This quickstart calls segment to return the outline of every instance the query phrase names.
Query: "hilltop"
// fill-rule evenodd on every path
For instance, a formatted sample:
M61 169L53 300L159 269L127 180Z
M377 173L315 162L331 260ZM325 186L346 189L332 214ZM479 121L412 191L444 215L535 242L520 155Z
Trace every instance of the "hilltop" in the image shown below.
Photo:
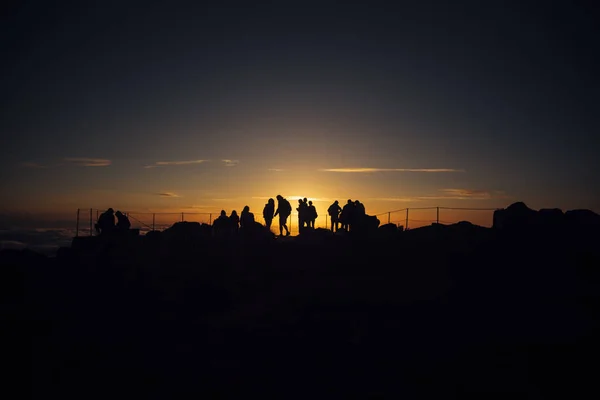
M235 396L253 394L302 397L315 391L339 396L482 397L520 394L531 398L589 392L590 369L598 355L596 343L600 316L598 230L590 213L579 219L553 213L554 225L548 225L545 214L517 205L497 212L494 229L479 227L466 222L401 231L389 225L363 235L310 231L297 237L280 239L261 231L227 240L211 237L207 226L181 222L164 232L143 236L79 238L51 259L31 252L1 252L5 314L12 320L10 335L21 340L14 362L31 372L33 394L90 397L104 397L114 392L138 398L207 395Z

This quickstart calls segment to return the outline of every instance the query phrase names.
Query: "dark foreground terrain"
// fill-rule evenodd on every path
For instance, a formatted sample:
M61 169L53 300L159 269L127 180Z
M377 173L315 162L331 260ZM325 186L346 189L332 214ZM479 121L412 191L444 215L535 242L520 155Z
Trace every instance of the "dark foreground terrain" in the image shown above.
M53 259L26 252L8 251L1 253L2 311L6 325L3 362L10 367L5 379L27 398L175 398L204 396L242 398L258 395L282 398L328 397L419 398L584 398L597 397L600 272L597 236L576 233L503 235L493 230L463 225L451 227L433 227L372 237L332 236L320 231L292 239L242 238L223 240L185 236L176 238L157 235L120 241L85 238ZM16 378L27 377L25 385Z

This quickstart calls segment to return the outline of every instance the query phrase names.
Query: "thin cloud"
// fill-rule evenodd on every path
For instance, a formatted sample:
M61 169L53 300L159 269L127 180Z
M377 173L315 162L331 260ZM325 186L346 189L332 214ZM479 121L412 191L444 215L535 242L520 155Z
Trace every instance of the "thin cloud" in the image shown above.
M414 202L432 200L480 200L503 199L510 198L503 193L504 192L496 191L492 192L480 190L464 189L440 189L441 195L407 197L371 198L370 200L377 201L402 202Z
M326 172L349 173L363 173L386 172L413 172L436 173L461 172L465 171L461 169L431 169L427 168L423 169L407 168L337 168L335 169L321 169L318 171Z
M488 191L465 189L441 189L440 191L447 194L449 196L453 196L462 199L488 199L492 198L492 194Z
M181 209L186 210L206 210L208 209L212 211L217 209L218 207L219 206L211 205L192 205L188 206L180 207Z
M200 164L203 163L210 161L208 160L198 159L200 160L193 160L173 161L162 161L154 162L156 163L152 166L147 166L150 167L157 166L186 165Z
M64 158L63 162L64 161L68 163L79 166L92 167L103 167L111 165L111 160L105 159L92 158L78 157L73 157L71 158Z
M274 168L269 168L268 171L276 172L280 172L285 171L284 169Z
M161 197L173 198L177 198L182 197L172 192L161 192L155 194Z
M409 202L420 201L418 197L404 197L400 198L394 197L386 197L384 198L370 198L367 200L376 201L397 202Z
M20 167L35 169L43 169L48 167L34 162L24 162L20 164L22 166Z
M224 159L222 160L221 160L225 165L227 167L233 167L239 164L239 160Z

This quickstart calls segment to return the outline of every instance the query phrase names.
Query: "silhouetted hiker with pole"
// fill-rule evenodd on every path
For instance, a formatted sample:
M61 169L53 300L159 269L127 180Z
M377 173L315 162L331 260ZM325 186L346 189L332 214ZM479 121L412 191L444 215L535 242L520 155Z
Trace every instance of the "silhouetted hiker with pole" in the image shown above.
M288 200L279 195L276 196L278 203L278 207L273 217L279 215L279 226L280 236L282 236L283 227L286 231L286 236L290 235L287 225L287 219L290 215L292 210L291 205Z
M238 232L240 222L240 218L238 215L236 210L233 210L229 218L230 222L230 225L234 234L237 234Z
M339 217L342 210L339 204L338 200L335 200L333 204L332 203L328 209L328 213L331 218L331 228L332 232L336 232L338 230L339 224Z
M98 234L105 234L110 232L114 230L115 226L115 222L114 209L110 208L104 212L99 216L98 221L95 226Z
M274 217L275 207L274 199L270 198L265 206L263 210L263 219L264 217L266 227L270 230L273 218Z
M131 225L131 224L128 217L120 211L116 211L115 215L117 219L116 229L120 231L125 231L130 229Z
M307 211L307 223L310 228L314 229L315 225L315 221L318 216L315 206L314 206L312 201L309 201Z
M346 205L343 207L340 219L342 224L342 228L346 230L346 231L350 231L353 218L353 213L355 205L352 201L353 200L349 199Z

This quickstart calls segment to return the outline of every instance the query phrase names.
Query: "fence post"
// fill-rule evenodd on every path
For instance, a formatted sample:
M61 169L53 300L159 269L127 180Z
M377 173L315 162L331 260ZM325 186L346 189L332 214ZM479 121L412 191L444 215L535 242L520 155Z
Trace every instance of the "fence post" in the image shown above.
M392 213L388 212L388 225L391 221L391 214Z
M212 225L212 213L210 213L209 216L209 225Z
M406 211L406 215L405 228L406 231L408 228L409 214L409 210L407 207Z
M77 209L77 213L76 230L76 235L74 236L78 237L79 226L80 214L80 209Z
M89 236L92 236L92 216L93 210L94 209L90 208L89 219Z
M182 211L181 216L181 222L184 222L184 214Z
M155 213L153 213L152 229L152 231L155 231Z
M99 217L99 210L96 210L96 221L98 221Z
M437 211L437 219L436 217L437 221L437 224L439 224L439 207L436 207Z

